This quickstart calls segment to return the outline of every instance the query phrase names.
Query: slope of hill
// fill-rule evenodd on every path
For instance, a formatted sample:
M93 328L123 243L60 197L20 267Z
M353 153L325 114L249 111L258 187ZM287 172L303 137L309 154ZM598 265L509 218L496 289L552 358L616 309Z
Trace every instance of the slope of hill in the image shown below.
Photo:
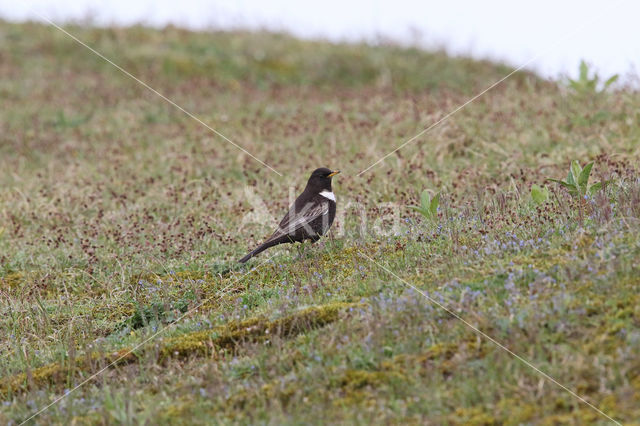
M202 121L194 120L58 30L44 25L0 23L0 372L0 423L20 422L68 393L36 418L41 423L246 423L405 422L445 424L541 423L546 424L627 421L640 418L640 270L640 180L637 172L640 96L634 91L573 90L527 73L517 73L372 168L367 168L512 71L506 66L394 46L337 45L263 33L197 33L174 29L64 27L71 33ZM322 165L343 170L334 183L339 205L338 220L329 238L298 253L294 246L272 249L241 268L234 261L269 233L314 168ZM589 183L606 182L603 189L575 196L546 178L565 178L572 159L594 163ZM410 209L425 188L441 193L437 216L429 219ZM582 401L472 329L481 330L581 397ZM549 189L532 200L533 184Z

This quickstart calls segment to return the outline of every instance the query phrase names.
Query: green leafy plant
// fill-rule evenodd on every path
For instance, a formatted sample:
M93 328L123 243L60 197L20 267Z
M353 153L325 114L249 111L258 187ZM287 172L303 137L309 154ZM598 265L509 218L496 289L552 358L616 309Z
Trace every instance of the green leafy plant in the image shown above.
M550 195L549 190L545 187L541 187L535 184L531 187L531 197L534 203L538 205L542 204L549 200Z
M422 216L430 220L437 219L437 214L439 203L440 197L440 193L436 193L432 199L428 190L423 190L421 194L420 202L420 206L410 206L410 208L414 210L419 212Z
M560 184L566 188L573 197L588 195L592 196L596 191L600 190L605 182L600 182L589 185L588 183L590 174L594 163L590 162L583 167L582 168L577 160L572 160L566 181L550 178L547 180Z
M619 76L617 73L602 83L602 89L599 89L599 85L600 79L597 73L594 73L592 79L589 75L589 67L586 62L582 60L579 67L579 77L576 79L568 79L569 87L577 94L582 95L597 94L606 91L612 84L618 80Z

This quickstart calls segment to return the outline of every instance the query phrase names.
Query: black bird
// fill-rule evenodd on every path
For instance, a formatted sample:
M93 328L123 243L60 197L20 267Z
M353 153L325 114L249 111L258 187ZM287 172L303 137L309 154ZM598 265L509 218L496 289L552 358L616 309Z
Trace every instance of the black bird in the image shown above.
M331 186L331 178L341 171L333 171L327 168L318 168L311 175L304 190L297 198L279 225L277 230L264 242L240 260L239 263L244 263L254 256L273 246L286 243L300 242L309 239L315 242L328 231L335 217L336 211L336 199Z

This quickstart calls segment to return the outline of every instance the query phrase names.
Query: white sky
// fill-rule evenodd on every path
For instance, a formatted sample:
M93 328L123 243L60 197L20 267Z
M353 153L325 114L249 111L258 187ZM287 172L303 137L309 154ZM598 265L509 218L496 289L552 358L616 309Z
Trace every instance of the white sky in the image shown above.
M528 67L547 76L556 77L561 73L576 74L580 59L585 59L604 75L633 73L637 76L640 59L640 1L550 0L527 1L489 0L410 1L406 0L326 0L322 1L260 0L215 1L195 0L56 0L34 0L28 1L0 0L0 17L11 20L38 19L37 12L59 22L90 17L98 25L144 23L160 27L168 23L196 29L217 28L263 28L287 31L302 37L320 37L335 40L376 40L377 34L405 43L418 41L426 47L444 45L451 53L503 60L516 67L536 57Z

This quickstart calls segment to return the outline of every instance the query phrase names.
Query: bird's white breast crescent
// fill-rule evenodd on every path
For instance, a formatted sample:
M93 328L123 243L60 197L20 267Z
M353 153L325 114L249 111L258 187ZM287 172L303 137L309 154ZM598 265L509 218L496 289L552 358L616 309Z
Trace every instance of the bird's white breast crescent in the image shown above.
M320 195L326 198L335 202L336 200L336 198L333 192L326 191L322 191L321 193L320 191Z

